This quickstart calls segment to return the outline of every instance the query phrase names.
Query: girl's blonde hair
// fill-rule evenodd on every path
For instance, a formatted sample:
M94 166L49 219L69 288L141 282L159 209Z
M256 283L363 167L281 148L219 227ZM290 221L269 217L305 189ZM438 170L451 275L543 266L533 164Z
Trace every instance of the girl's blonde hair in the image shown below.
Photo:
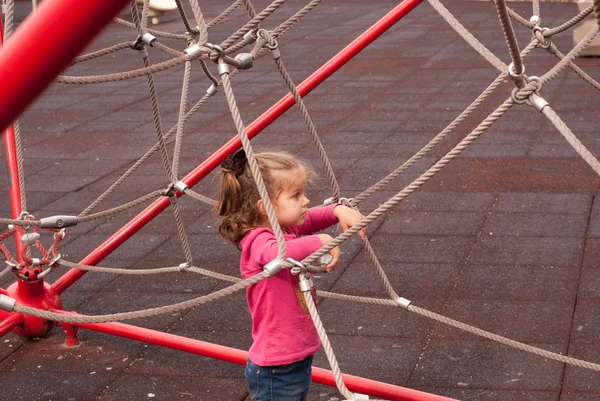
M220 235L237 245L250 230L264 225L265 217L258 208L258 202L261 198L245 155L244 151L240 150L227 158L221 165L221 176L218 203L216 207L217 214L222 217L219 227ZM263 152L255 155L261 175L265 184L270 200L274 203L286 185L276 173L298 169L304 171L308 182L312 182L317 178L314 170L306 163L290 153L284 152Z

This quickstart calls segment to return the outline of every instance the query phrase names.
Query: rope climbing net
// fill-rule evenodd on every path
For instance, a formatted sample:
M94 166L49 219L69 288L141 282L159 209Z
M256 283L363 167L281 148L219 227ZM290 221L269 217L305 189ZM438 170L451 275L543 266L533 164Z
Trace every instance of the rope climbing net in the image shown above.
M439 0L426 0L455 31L499 72L498 76L467 108L421 149L395 170L363 192L351 198L343 198L333 168L299 90L287 71L279 43L290 29L322 1L312 0L273 30L262 29L260 25L284 4L286 0L276 0L258 13L249 0L238 0L211 21L206 21L197 0L190 1L193 18L188 17L181 1L175 2L186 33L171 33L147 28L149 4L146 0L140 10L133 0L130 7L132 22L117 18L115 22L135 30L137 37L133 42L126 42L77 57L74 63L82 63L127 49L134 49L142 55L143 67L126 72L91 76L59 76L55 82L65 84L86 84L112 82L146 77L151 103L157 142L101 195L76 216L50 216L38 220L28 214L19 125L14 123L22 213L18 219L1 218L0 223L9 226L0 236L0 249L8 265L0 275L14 273L19 280L32 281L41 279L61 265L85 271L132 275L195 273L232 283L228 287L197 298L170 305L129 312L92 316L58 313L22 305L6 295L0 295L0 307L5 310L63 323L98 323L122 321L159 315L199 306L238 292L285 269L298 276L310 314L317 329L333 372L337 388L346 400L359 400L361 396L353 393L346 387L334 353L310 293L307 273L324 273L324 267L317 265L318 258L345 241L396 206L432 178L465 150L505 113L516 105L529 106L546 116L567 141L594 171L600 175L600 163L580 141L541 95L541 90L568 67L593 88L600 89L600 85L573 62L598 34L600 23L600 0L560 26L549 28L541 25L539 0L533 0L533 16L528 21L509 8L503 0L493 0L511 61L508 66L466 29ZM411 183L372 211L360 222L302 261L286 259L285 241L259 172L248 126L244 124L235 96L231 79L253 66L267 50L301 113L326 174L332 195L325 203L343 203L356 208L366 199L381 190L404 173L452 132L507 78L515 84L506 100L448 152ZM193 190L179 171L185 123L222 89L242 147L245 151L279 245L277 259L268 265L264 272L245 280L219 273L197 266L193 258L178 200L183 194L212 206L216 201ZM164 200L172 209L185 260L176 266L137 270L97 266L65 260L59 252L68 227L115 215L159 199ZM374 298L319 291L320 297L377 305L396 307L506 345L550 359L599 372L600 364L580 360L515 341L452 319L419 307L396 292L367 237L361 242L389 298ZM160 156L169 185L114 208L98 211L99 206L157 152ZM168 132L163 132L154 75L183 64L184 74L177 122ZM593 13L598 22L577 45L565 55L552 43L552 37L571 28ZM249 21L220 44L210 43L210 29L233 13L238 8L245 8ZM559 60L547 73L538 77L525 75L525 57L535 49L546 50ZM210 85L205 95L187 110L191 70L199 66ZM511 20L532 31L531 41L520 50ZM14 1L7 1L3 36L8 40L12 33ZM21 243L17 259L3 242L16 235ZM42 242L42 230L54 231L54 240L48 250ZM170 58L166 61L152 64L150 60L150 51L162 52ZM180 40L182 50L164 45L162 39ZM209 67L211 62L216 63L218 74L214 75Z

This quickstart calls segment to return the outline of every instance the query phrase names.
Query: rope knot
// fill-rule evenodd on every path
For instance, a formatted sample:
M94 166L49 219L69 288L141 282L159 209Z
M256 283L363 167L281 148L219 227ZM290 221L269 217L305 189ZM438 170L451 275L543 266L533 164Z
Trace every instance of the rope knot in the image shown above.
M536 76L529 77L525 76L523 80L524 86L516 87L512 90L511 95L512 100L517 104L526 104L535 108L541 112L544 107L548 105L548 102L540 96L541 89L543 84L540 78Z
M532 34L533 38L538 40L537 41L539 42L538 46L547 49L553 44L550 40L550 36L546 37L545 33L550 31L550 29L548 28L543 28L539 26L535 26L532 30Z

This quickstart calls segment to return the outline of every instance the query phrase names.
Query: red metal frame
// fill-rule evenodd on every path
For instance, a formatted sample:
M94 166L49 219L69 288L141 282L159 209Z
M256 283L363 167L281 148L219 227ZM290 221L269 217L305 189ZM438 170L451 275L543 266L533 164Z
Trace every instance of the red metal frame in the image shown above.
M12 218L15 219L19 217L22 211L21 196L20 192L21 190L19 183L19 174L17 166L16 145L14 129L12 123L7 129L3 131L2 135L9 175L8 180L8 189L11 206ZM15 238L15 242L18 260L21 261L22 244L18 238ZM3 34L4 29L3 27L2 18L0 18L0 50L3 46L4 39Z
M0 81L3 85L0 96L0 128L7 126L51 83L54 78L118 12L128 0L105 0L101 2L82 2L78 0L46 0L38 10L10 41L10 45L0 51ZM247 352L147 329L118 323L72 325L173 348L242 364L246 364ZM306 95L369 44L419 4L423 0L405 0L299 85L298 90L301 96ZM164 197L153 203L80 262L93 266L121 245L171 203ZM350 390L392 400L415 401L434 401L451 400L447 398L344 374L345 382ZM207 175L223 161L228 155L242 146L237 135L181 180L191 187ZM247 134L251 139L296 103L289 93L247 127ZM50 288L53 293L59 295L86 272L72 268ZM24 322L23 316L11 313L0 325L0 337ZM313 368L313 381L335 386L332 372L323 369ZM46 46L35 46L38 35L44 37ZM67 50L61 43L70 43ZM15 188L17 195L19 189L17 180ZM61 21L53 24L49 21Z

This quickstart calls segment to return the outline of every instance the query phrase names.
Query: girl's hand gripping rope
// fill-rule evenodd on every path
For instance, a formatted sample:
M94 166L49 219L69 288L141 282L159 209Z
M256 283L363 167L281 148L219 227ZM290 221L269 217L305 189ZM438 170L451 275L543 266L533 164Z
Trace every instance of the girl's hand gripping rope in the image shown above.
M351 227L359 223L364 217L359 211L344 205L338 205L334 210L334 215L338 220L342 229L342 230L346 231ZM366 239L366 234L367 229L366 227L357 232L361 239Z
M326 272L330 272L337 268L340 260L341 252L337 246L328 251L332 258L331 262L327 264ZM324 245L333 240L331 236L327 234L318 234L318 236L321 241L322 245Z

